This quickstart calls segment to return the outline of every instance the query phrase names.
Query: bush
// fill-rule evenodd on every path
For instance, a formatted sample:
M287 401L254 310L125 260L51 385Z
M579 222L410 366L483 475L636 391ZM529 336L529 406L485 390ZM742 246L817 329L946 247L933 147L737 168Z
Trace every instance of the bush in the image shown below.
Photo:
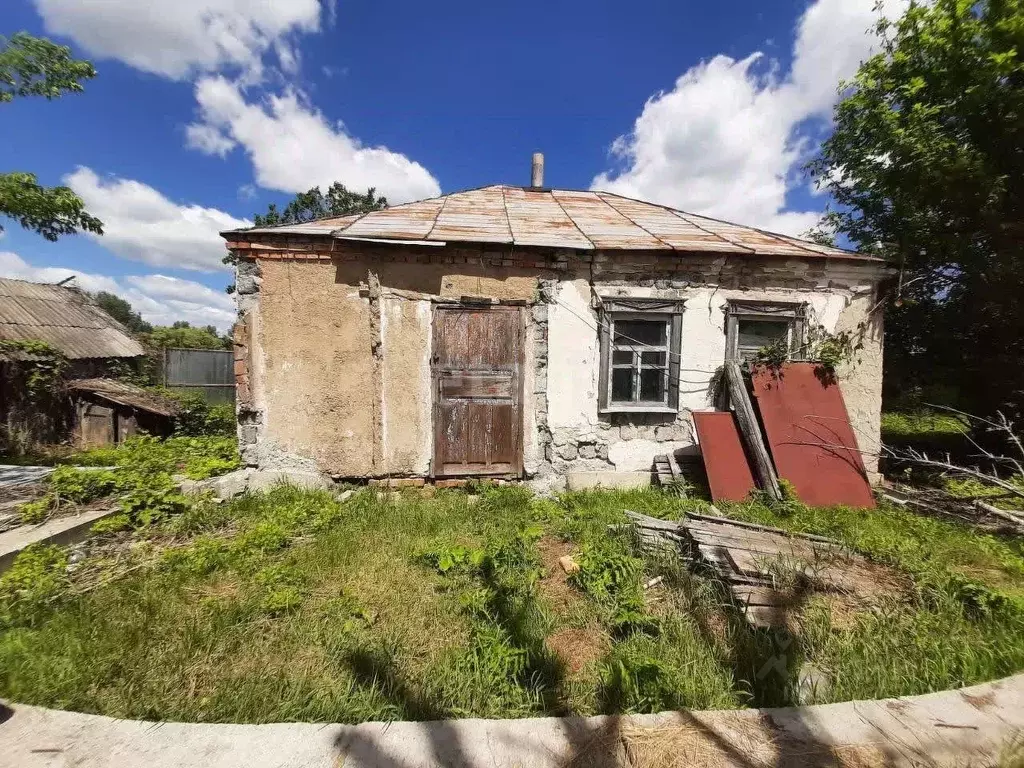
M40 612L64 592L68 584L67 571L67 554L64 549L53 546L31 545L19 554L9 570L0 577L0 626L9 626L25 623L33 623Z
M68 466L57 467L48 480L49 491L60 500L65 500L80 504L89 502L109 495L119 487L119 479L112 471L96 470L83 470Z
M202 394L193 392L176 392L164 390L162 393L176 400L180 410L175 419L174 431L176 435L189 436L221 436L234 435L236 427L235 409L233 404L209 404Z

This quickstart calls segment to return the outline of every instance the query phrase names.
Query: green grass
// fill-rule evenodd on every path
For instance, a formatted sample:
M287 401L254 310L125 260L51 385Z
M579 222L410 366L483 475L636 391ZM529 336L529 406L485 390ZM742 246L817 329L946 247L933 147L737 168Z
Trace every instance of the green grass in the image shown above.
M100 550L68 576L62 551L35 551L0 579L0 696L27 703L133 718L218 722L318 721L327 722L455 717L520 717L563 713L632 712L787 704L795 701L797 670L810 660L833 681L824 701L918 693L995 678L1024 668L1024 612L1020 604L1024 558L1019 545L899 511L812 510L793 503L775 509L753 501L723 510L744 519L829 535L912 576L914 594L837 626L823 603L812 600L799 632L752 630L729 608L721 585L671 559L638 558L628 537L607 528L624 522L623 508L670 519L708 505L655 491L571 493L554 500L535 499L522 487L482 488L475 504L465 492L444 489L428 499L411 490L394 499L366 488L342 504L329 494L283 487L220 505L204 502L145 528L105 534L107 541L131 542L121 553L140 568L104 587L103 575L116 565ZM542 551L566 539L583 568L557 591L544 567ZM590 637L597 651L576 670L553 647L555 639L574 632ZM659 574L663 585L646 593L641 584ZM100 586L78 595L87 578Z
M881 420L881 428L883 435L892 438L911 438L930 435L960 435L969 430L970 426L966 419L955 414L924 410L909 412L883 412Z

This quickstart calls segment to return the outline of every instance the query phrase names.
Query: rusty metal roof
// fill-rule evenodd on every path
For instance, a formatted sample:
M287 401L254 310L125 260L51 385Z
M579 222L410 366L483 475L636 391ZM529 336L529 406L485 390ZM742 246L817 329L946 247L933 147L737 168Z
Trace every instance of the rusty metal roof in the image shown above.
M55 285L0 278L0 340L40 340L48 343L72 359L120 357L135 357L145 354L144 348L124 327L101 309L86 295L77 289Z
M240 234L284 234L329 235L342 240L398 241L437 244L464 242L586 250L653 250L687 252L714 252L787 257L855 259L877 261L874 257L694 214L606 192L524 188L516 186L494 185L396 206L359 215L321 219L302 224L234 230L222 234L232 240Z
M176 415L180 409L176 401L171 398L159 395L123 381L100 378L94 379L79 379L68 382L67 386L70 391L86 392L113 403L169 417Z

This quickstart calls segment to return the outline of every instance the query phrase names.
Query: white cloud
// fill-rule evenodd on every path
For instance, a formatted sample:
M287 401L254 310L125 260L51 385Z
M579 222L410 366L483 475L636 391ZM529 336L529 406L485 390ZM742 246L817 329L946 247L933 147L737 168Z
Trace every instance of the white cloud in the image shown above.
M373 186L393 204L439 195L439 183L422 165L384 147L366 147L340 124L332 125L321 112L307 102L301 92L291 88L278 95L271 95L262 103L248 102L241 86L222 77L205 77L196 84L196 93L201 122L194 124L217 132L243 147L252 161L256 182L264 188L293 193L339 181L357 192Z
M184 79L195 73L237 68L252 78L259 76L263 55L271 48L275 49L285 70L296 62L293 50L285 40L296 33L317 31L320 27L320 0L175 0L158 4L148 0L34 0L48 33L69 36L93 56L117 59L135 68L174 79Z
M194 123L186 126L186 143L188 147L199 150L205 154L223 157L236 146L235 142L213 126L200 123Z
M83 199L88 211L104 222L104 235L92 237L100 244L120 257L157 266L209 271L226 269L221 261L226 252L225 244L218 232L252 225L250 221L236 218L220 210L192 204L176 204L153 188L138 181L116 178L100 178L92 169L80 167L64 178L64 183Z
M234 301L231 296L196 282L157 274L124 277L118 278L59 267L38 267L30 265L14 252L0 250L0 276L53 284L71 276L75 277L73 285L90 292L106 291L125 298L148 322L161 325L169 325L178 320L185 320L197 326L214 325L223 333L227 331L235 321Z
M853 76L859 63L870 54L874 38L867 32L877 19L873 0L816 0L798 21L791 70L783 75L774 61L765 66L760 52L738 61L722 54L695 66L679 77L672 90L656 94L647 101L630 134L617 138L611 152L623 165L621 172L605 171L595 177L591 187L649 200L774 231L800 235L817 223L817 211L786 211L786 193L799 182L799 169L812 143L801 130L808 120L827 121L841 80ZM889 15L899 14L906 0L886 0L882 11Z

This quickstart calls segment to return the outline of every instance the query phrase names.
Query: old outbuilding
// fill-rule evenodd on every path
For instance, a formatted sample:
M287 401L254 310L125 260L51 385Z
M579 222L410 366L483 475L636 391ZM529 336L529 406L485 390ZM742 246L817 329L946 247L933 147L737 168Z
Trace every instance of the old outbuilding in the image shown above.
M51 443L71 439L82 446L115 443L141 428L160 433L168 430L171 404L150 396L139 388L109 379L133 371L147 352L128 330L100 308L87 294L69 285L36 283L12 279L0 279L0 450L17 452L41 443Z
M743 359L772 344L798 356L816 332L850 332L860 349L837 373L861 451L877 448L881 402L882 320L876 309L883 264L872 257L603 192L548 189L537 178L533 186L488 186L368 213L223 233L237 264L235 358L240 444L249 465L270 468L317 469L344 478L509 476L557 487L568 474L579 486L593 479L609 484L648 478L655 455L696 451L692 412L709 409L715 375L726 360Z

